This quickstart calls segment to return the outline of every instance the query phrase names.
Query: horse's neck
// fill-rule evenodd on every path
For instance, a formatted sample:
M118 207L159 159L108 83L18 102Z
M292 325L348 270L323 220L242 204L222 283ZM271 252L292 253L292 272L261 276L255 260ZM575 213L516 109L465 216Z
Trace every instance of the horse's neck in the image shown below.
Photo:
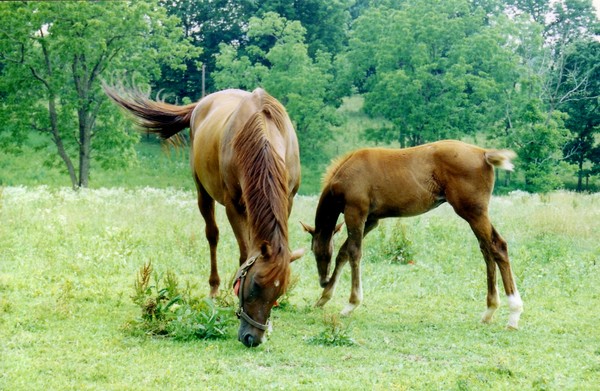
M332 236L334 232L337 222L337 220L342 211L339 204L336 200L335 196L331 194L331 192L324 190L318 204L315 221L315 230L323 235Z

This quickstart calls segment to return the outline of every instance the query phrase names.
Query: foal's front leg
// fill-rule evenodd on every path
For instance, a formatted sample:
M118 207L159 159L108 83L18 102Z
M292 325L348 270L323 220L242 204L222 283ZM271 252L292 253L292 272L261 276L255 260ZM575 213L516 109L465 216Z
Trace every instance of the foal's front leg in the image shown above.
M328 283L324 289L320 298L316 304L317 307L321 307L329 301L333 296L340 273L346 263L350 260L352 281L351 293L349 302L341 312L341 316L347 316L351 314L355 308L359 306L363 298L361 283L359 261L360 263L360 255L358 259L353 259L352 252L347 249L356 245L350 243L350 238L348 238L341 247L336 259L336 264L334 270Z
M361 256L362 232L360 232L360 237L353 237L354 235L349 234L347 250L347 257L349 258L351 269L351 292L349 302L340 313L343 316L348 316L362 303L363 299L360 264Z
M346 249L348 241L347 239L340 249L336 258L335 266L329 281L323 290L320 298L314 306L320 307L324 306L332 297L335 291L336 284L341 271L348 260Z

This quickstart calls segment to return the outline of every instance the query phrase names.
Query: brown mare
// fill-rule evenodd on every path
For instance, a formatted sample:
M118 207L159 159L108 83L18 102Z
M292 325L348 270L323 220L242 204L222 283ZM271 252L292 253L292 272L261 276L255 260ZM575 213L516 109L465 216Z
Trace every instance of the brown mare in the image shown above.
M226 90L211 94L196 103L184 106L177 106L150 100L137 93L129 93L121 96L112 88L105 86L105 91L110 98L135 116L135 120L141 127L166 139L189 127L191 148L190 161L197 192L199 209L206 223L205 232L210 248L211 270L209 281L211 297L217 296L220 282L217 266L217 247L219 232L215 219L215 200L224 206L239 246L239 269L234 280L240 301L237 314L240 319L238 339L248 347L257 346L263 342L271 310L278 297L285 291L289 278L291 262L302 255L302 251L291 252L288 246L288 218L300 181L299 149L295 131L283 106L262 89L256 89L252 93L239 90Z
M324 289L316 306L321 306L331 299L340 273L346 262L350 260L352 285L349 303L342 311L342 315L349 315L363 300L360 265L362 240L378 223L381 218L413 216L427 212L447 201L458 215L468 222L478 240L487 268L487 308L481 320L487 324L500 304L496 284L496 264L500 271L510 309L508 328L517 329L523 305L515 284L507 252L507 244L491 224L488 215L488 205L494 185L494 167L512 171L513 166L510 161L515 155L513 151L484 149L457 141L447 140L405 149L368 148L354 151L339 159L330 166L324 178L323 190L317 208L314 227L302 224L312 236L312 250L315 256L321 285ZM333 236L342 226L336 224L340 212L344 214L348 237L339 250L333 272L328 278L333 249Z

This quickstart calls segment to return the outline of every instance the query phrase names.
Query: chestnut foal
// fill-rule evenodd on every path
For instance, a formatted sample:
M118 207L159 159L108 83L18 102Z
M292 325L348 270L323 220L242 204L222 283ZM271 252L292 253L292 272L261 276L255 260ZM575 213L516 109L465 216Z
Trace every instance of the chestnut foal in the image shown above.
M324 289L316 306L322 306L331 299L340 273L344 265L350 260L352 285L349 303L342 311L342 315L349 315L363 300L360 264L363 237L375 228L381 218L414 216L430 211L445 202L449 203L457 214L468 222L479 243L487 268L487 308L482 317L484 323L490 322L500 302L496 286L496 267L499 267L510 310L508 328L517 329L523 305L512 274L506 243L490 222L488 215L488 206L494 183L494 167L513 171L511 160L516 156L513 151L486 149L453 140L445 140L410 148L400 149L370 148L357 150L337 159L325 173L323 190L317 207L314 227L302 223L304 229L312 235L312 250L315 256L321 285ZM333 236L342 226L335 223L343 212L348 235L337 256L333 272L328 279L333 250Z

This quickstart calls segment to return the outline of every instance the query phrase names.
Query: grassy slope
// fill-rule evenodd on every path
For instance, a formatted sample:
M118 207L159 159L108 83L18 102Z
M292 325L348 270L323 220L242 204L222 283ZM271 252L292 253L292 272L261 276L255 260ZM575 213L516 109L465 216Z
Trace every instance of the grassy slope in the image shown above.
M193 189L194 185L190 174L188 148L174 149L163 148L158 142L144 141L137 145L138 159L131 167L115 170L105 170L97 165L92 166L90 181L90 188L115 187L125 187L132 188L149 186L160 188L171 187L181 189ZM33 145L45 143L45 139L32 135L29 141L24 147L22 152L18 154L0 154L0 185L9 186L23 185L28 186L48 185L54 187L71 186L68 174L62 170L62 164L59 168L46 166L44 162L49 155L55 154L55 150L51 146L35 152Z
M312 254L294 264L293 271L298 281L291 294L289 307L274 314L274 331L267 343L252 351L236 341L236 327L230 328L228 340L185 343L130 334L125 325L140 314L130 300L136 271L150 259L158 271L172 270L184 281L189 281L200 295L208 292L208 250L193 191L141 189L86 190L76 193L63 189L6 187L0 198L0 390L59 389L63 390L232 389L457 389L461 390L596 389L600 383L599 268L600 196L555 193L544 197L523 194L494 198L490 216L507 241L525 307L519 332L506 331L507 308L502 306L493 325L483 325L478 322L486 298L484 265L475 240L468 227L445 205L426 215L410 219L386 221L366 239L363 263L364 305L342 322L358 345L347 347L312 346L306 340L327 328L326 316L340 312L349 295L349 268L345 270L336 295L323 311L311 307L320 294ZM234 273L237 250L223 211L219 207L221 272L224 282ZM310 242L296 221L312 221L316 197L297 197L291 221L291 244L308 248ZM386 255L404 229L412 243L414 265L401 265Z

